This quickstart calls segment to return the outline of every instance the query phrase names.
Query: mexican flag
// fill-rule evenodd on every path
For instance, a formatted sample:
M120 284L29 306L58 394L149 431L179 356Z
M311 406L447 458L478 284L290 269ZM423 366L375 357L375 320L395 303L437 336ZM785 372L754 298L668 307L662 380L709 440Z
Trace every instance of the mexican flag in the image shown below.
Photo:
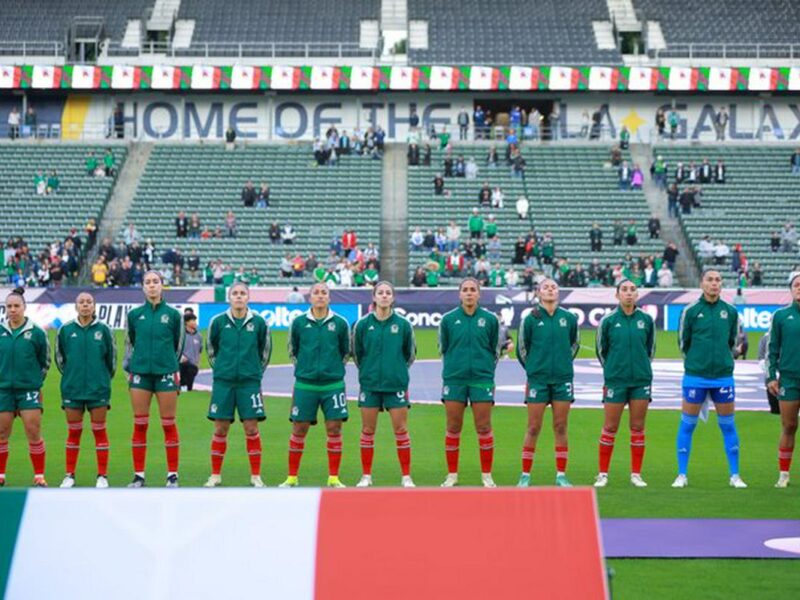
M191 84L191 88L197 90L216 90L220 88L221 73L219 67L200 65L194 65L192 69Z
M499 81L499 72L496 68L480 66L472 66L470 70L469 81L469 89L482 91L491 90L497 90Z
M659 74L658 69L647 67L631 67L629 72L628 83L628 90L635 91L651 91L656 89Z
M259 88L261 71L260 68L244 65L234 65L231 74L231 89L240 90L250 90Z
M277 66L272 68L271 85L271 89L284 90L295 90L299 87L300 79L300 68L287 66Z
M79 65L72 67L71 80L71 89L95 89L100 87L100 83L102 72L100 67Z
M374 90L378 88L379 82L379 70L373 67L354 66L351 70L350 75L350 89L355 90Z
M800 91L800 67L792 67L789 72L787 89L793 91Z
M748 89L751 91L770 91L777 89L778 75L778 69L757 67L751 67L748 79Z
M15 66L0 66L0 89L15 89L20 87L20 77L21 71L19 67Z
M456 67L436 66L432 66L430 70L430 78L429 89L434 90L453 90L458 88L459 75L459 71Z
M619 82L619 69L611 67L591 67L589 78L589 90L602 90L600 91L616 90Z
M418 89L419 79L419 73L417 69L413 67L391 67L390 84L390 89L395 90L414 90Z
M510 69L508 86L510 90L519 91L537 90L539 81L539 70L529 67L512 66Z
M123 65L115 65L113 68L111 85L113 89L138 89L140 80L140 70L138 67Z
M670 91L692 91L697 90L698 85L698 70L690 67L671 67L669 73L669 80L668 87Z
M314 90L327 90L338 89L340 78L341 73L339 67L325 66L313 66L311 70L310 84L310 88Z
M549 89L555 91L568 91L577 89L580 77L580 73L578 69L569 67L554 66L550 68L549 83Z
M60 86L62 71L62 67L53 66L35 65L32 70L31 87L43 89L52 89Z
M738 79L738 70L725 67L709 67L708 84L708 91L729 91L737 89Z
M152 71L152 89L169 90L178 89L180 85L180 69L173 66L165 65L161 66L155 65Z

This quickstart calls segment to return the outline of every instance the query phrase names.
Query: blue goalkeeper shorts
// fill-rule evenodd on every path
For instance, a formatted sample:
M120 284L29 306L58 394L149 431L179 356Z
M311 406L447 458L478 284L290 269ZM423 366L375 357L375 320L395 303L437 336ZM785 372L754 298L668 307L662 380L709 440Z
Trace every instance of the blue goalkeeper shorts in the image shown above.
M682 385L683 397L685 401L691 404L702 404L708 398L716 404L732 403L735 399L735 385L733 376L715 379L711 379L690 375L684 375Z

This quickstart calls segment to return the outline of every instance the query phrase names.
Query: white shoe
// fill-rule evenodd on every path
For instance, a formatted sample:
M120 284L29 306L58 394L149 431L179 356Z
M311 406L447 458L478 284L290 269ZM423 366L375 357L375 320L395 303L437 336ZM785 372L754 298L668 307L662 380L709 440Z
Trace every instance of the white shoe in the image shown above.
M688 487L688 480L687 475L679 474L674 481L672 485L673 488L683 488Z
M59 487L65 489L73 488L75 485L75 480L73 475L68 474L64 478L62 482Z
M266 487L263 481L260 476L256 475L252 475L250 479L250 483L252 487L257 488L262 488Z
M95 487L98 488L105 489L109 487L109 485L108 480L106 476L99 475L96 480L96 484Z
M356 485L357 488L371 487L373 484L371 475L364 474Z
M401 487L406 488L415 488L416 486L410 476L402 476L401 481Z
M729 482L729 486L740 489L744 489L748 487L747 485L741 478L738 474L735 474L730 477Z
M212 474L203 486L203 487L208 488L212 488L220 486L222 482L221 476Z
M608 482L608 477L607 473L598 473L593 484L595 488L603 488L607 486Z
M648 484L644 481L640 474L631 474L630 479L632 485L636 487L642 488L647 487Z
M776 488L788 488L790 479L789 472L785 472L781 471L779 475L779 479L775 485Z
M447 477L441 485L441 487L449 488L458 485L458 473L448 473Z
M483 487L488 488L496 488L497 486L493 480L491 473L481 473L481 479Z

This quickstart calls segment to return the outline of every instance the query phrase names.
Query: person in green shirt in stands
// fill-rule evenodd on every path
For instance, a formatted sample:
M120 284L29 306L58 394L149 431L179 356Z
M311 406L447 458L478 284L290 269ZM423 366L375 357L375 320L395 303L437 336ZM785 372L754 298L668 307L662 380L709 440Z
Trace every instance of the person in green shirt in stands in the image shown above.
M115 158L112 150L108 147L104 156L103 160L105 173L108 178L116 174L115 163Z
M376 285L379 279L379 271L375 268L373 263L370 263L367 267L364 272L364 276L366 285L372 286Z
M478 208L473 208L472 213L468 221L468 227L471 239L480 239L484 228L484 222L482 217L480 216Z
M490 214L487 221L485 225L485 231L487 238L491 239L497 236L497 232L498 226L494 216Z
M327 271L322 265L316 267L313 272L313 279L315 283L325 282Z
M93 152L90 152L87 157L86 162L86 171L89 176L94 176L96 170L98 166L98 162Z
M260 282L260 276L257 269L253 268L249 275L249 287L259 286Z
M440 148L446 148L450 141L450 134L447 130L446 124L442 131L439 135Z
M44 195L46 191L46 187L47 179L45 176L43 171L39 171L34 178L34 190L36 194L40 195Z
M489 275L489 281L491 287L501 288L506 286L506 280L505 271L501 267L499 263L496 263L491 271Z
M627 128L624 124L620 132L620 150L626 150L629 148L630 138L630 133Z
M353 287L365 287L365 279L363 269L356 264L353 273Z
M58 191L60 185L60 181L58 176L56 170L52 170L50 175L47 180L47 194L52 194Z
M426 273L426 285L429 287L438 287L440 275L438 270L429 268Z

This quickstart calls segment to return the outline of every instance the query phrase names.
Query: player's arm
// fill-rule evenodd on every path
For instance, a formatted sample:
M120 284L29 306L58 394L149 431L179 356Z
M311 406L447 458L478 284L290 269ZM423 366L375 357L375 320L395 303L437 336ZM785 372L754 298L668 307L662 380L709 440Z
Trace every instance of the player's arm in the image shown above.
M491 327L489 333L489 343L494 352L495 358L495 362L499 361L502 353L499 319L494 313L491 313L493 318Z
M570 338L570 343L572 355L573 360L576 357L580 348L580 338L577 321L577 317L573 316L574 317L570 322L569 332Z
M691 345L691 340L692 318L689 314L689 308L688 306L683 309L681 314L679 323L678 340L679 348L684 357L687 355Z
M363 355L363 348L362 341L360 338L360 329L359 327L360 319L353 324L350 335L350 350L354 363L358 367L360 367L361 356Z
M106 340L106 346L105 363L110 377L113 378L116 372L117 364L117 352L115 336L113 331L107 325L103 325L104 329L103 329Z
M655 358L656 348L656 337L655 322L651 317L648 321L647 346L648 355L651 361Z
M603 367L607 356L607 337L606 332L607 316L602 318L596 331L595 342L595 352L599 362Z
M291 322L289 334L287 337L287 348L288 356L293 364L296 364L297 360L297 354L299 350L299 329L297 325L298 319L296 318Z
M769 342L766 357L766 366L767 382L777 381L777 367L780 355L782 336L782 329L780 321L781 317L781 313L776 313L773 317L770 328L768 333L769 337Z
M175 346L176 358L179 362L184 350L185 338L185 328L179 312L175 311L178 315L178 319L173 319L172 331Z
M215 364L216 358L218 351L219 333L219 329L217 325L218 321L218 317L214 317L209 325L206 342L206 347L207 355L210 367L213 369Z
M442 319L439 326L438 333L438 338L437 338L439 353L442 357L447 352L449 343L446 321L445 319Z
M526 317L521 322L518 330L517 349L516 356L518 361L525 370L526 362L531 342L530 333L528 330L528 324L531 320Z
M263 325L261 333L259 337L259 353L262 372L267 368L271 358L272 347L271 334L269 327L265 321L263 321Z
M62 336L64 326L62 325L59 329L56 336L54 352L55 366L62 375L66 364L66 354L64 354Z
M50 350L48 337L44 330L39 329L36 344L36 352L37 360L41 368L41 373L43 380L49 369L51 362Z
M342 358L343 363L347 363L350 357L350 328L346 321L342 318L340 326L338 330L339 351Z
M126 327L125 348L122 366L124 371L129 372L131 359L136 337L135 322L131 317L130 311L128 315Z
M410 369L416 358L416 341L413 327L410 322L406 321L406 328L404 342L404 356L406 364Z

